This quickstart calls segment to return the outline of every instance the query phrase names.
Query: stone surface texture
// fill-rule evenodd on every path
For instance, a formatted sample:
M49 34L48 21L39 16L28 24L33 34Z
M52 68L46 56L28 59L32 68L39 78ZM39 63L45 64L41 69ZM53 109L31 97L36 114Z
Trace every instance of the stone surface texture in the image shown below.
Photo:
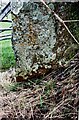
M36 2L38 3L33 2L33 3L29 1L30 2L23 2L23 3L19 5L18 10L16 10L16 9L12 11L13 31L13 38L12 42L14 51L15 51L16 61L16 73L17 81L22 81L23 79L34 78L42 75L43 76L52 70L58 68L58 66L62 66L63 67L67 62L67 61L71 59L77 51L78 50L78 46L61 23L60 22L55 20L53 14L49 12L47 8L40 2ZM72 3L59 3L55 5L56 4L51 3L47 3L49 7L53 10L55 10L58 15L64 20L69 19L79 19L75 16L77 16L78 10L74 7L77 6ZM78 39L78 27L77 23L67 23L67 25L74 36ZM16 4L15 7L13 8L16 8ZM75 17L75 18L73 17L74 15ZM74 12L73 10L74 8ZM74 28L75 26L75 30Z
M52 67L51 63L56 57L56 53L55 53L51 50L53 49L56 42L56 36L55 29L54 25L55 21L53 17L47 10L42 3L29 3L31 2L26 3L24 2L22 7L17 15L12 15L13 23L13 45L16 55L17 62L16 69L17 75L21 76L25 79L27 79L28 75L37 74L42 74L46 73L46 69L51 69ZM54 5L51 3L49 3L49 6L53 9L54 9Z

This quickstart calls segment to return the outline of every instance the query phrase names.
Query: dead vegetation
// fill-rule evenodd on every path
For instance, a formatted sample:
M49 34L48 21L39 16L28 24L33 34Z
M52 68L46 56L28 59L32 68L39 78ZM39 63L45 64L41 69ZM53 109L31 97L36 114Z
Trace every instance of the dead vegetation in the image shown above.
M14 69L3 73L0 73L0 76L2 76L0 80L0 120L77 120L78 115L79 101L79 95L78 97L79 91L79 81L78 83L79 77L79 52L74 58L74 59L69 62L66 66L65 68L60 68L56 71L55 71L48 75L43 78L44 79L28 80L27 82L23 83L17 83L13 81L15 81L14 74Z

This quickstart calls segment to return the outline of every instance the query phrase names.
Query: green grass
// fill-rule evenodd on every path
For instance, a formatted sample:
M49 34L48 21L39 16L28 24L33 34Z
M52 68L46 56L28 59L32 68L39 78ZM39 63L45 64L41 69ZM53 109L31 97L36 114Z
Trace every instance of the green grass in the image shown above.
M1 48L0 55L0 59L1 57L0 61L1 65L1 69L7 69L14 66L15 65L15 61L14 54L12 47L11 42L10 40L5 40L7 41L0 41L0 50Z
M14 54L12 47L11 40L9 39L10 40L6 40L0 41L0 69L4 69L4 70L14 66L15 65L15 61ZM8 23L0 22L0 28L9 28L11 25L11 23ZM0 34L0 35L11 34L11 31L6 31L1 33ZM9 16L10 18L10 15Z

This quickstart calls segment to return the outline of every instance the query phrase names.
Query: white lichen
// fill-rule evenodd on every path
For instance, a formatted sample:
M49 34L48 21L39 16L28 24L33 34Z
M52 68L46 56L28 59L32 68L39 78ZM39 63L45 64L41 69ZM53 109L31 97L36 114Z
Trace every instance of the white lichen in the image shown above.
M39 5L35 3L29 4L31 3L24 3L23 6L18 5L20 9L22 6L22 10L18 14L18 20L17 22L14 18L13 23L13 28L15 28L15 32L14 30L13 33L14 38L12 39L19 39L14 43L15 45L15 51L18 53L16 53L19 59L18 62L17 67L20 66L21 71L24 71L20 74L24 74L21 76L24 76L26 74L31 74L33 72L37 73L40 67L43 68L49 69L53 66L50 65L53 60L55 60L56 56L56 54L51 50L53 49L56 42L56 36L55 32L54 21L50 15L48 14L44 14ZM34 5L37 5L37 7L34 7ZM31 7L28 6L30 5ZM20 10L19 8L18 10Z
M11 10L14 14L18 14L20 11L20 10L23 6L23 2L29 3L28 2L31 0L10 0L11 4Z

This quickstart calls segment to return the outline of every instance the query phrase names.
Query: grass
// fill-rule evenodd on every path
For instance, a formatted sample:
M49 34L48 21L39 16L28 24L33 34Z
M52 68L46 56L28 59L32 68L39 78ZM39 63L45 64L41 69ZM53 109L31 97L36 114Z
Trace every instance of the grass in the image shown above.
M6 40L0 41L0 69L5 69L3 70L9 69L9 68L14 66L15 64L14 52L13 51L11 41L9 38L8 40ZM0 28L9 28L11 25L11 23L0 22ZM7 34L11 34L11 31L5 31L1 33L0 32L0 36L3 35ZM11 16L9 14L9 20Z
M8 41L0 41L0 48L2 49L0 53L0 59L1 57L0 61L1 65L1 69L7 69L14 66L15 65L15 61L14 54L11 43L11 40L6 40Z

